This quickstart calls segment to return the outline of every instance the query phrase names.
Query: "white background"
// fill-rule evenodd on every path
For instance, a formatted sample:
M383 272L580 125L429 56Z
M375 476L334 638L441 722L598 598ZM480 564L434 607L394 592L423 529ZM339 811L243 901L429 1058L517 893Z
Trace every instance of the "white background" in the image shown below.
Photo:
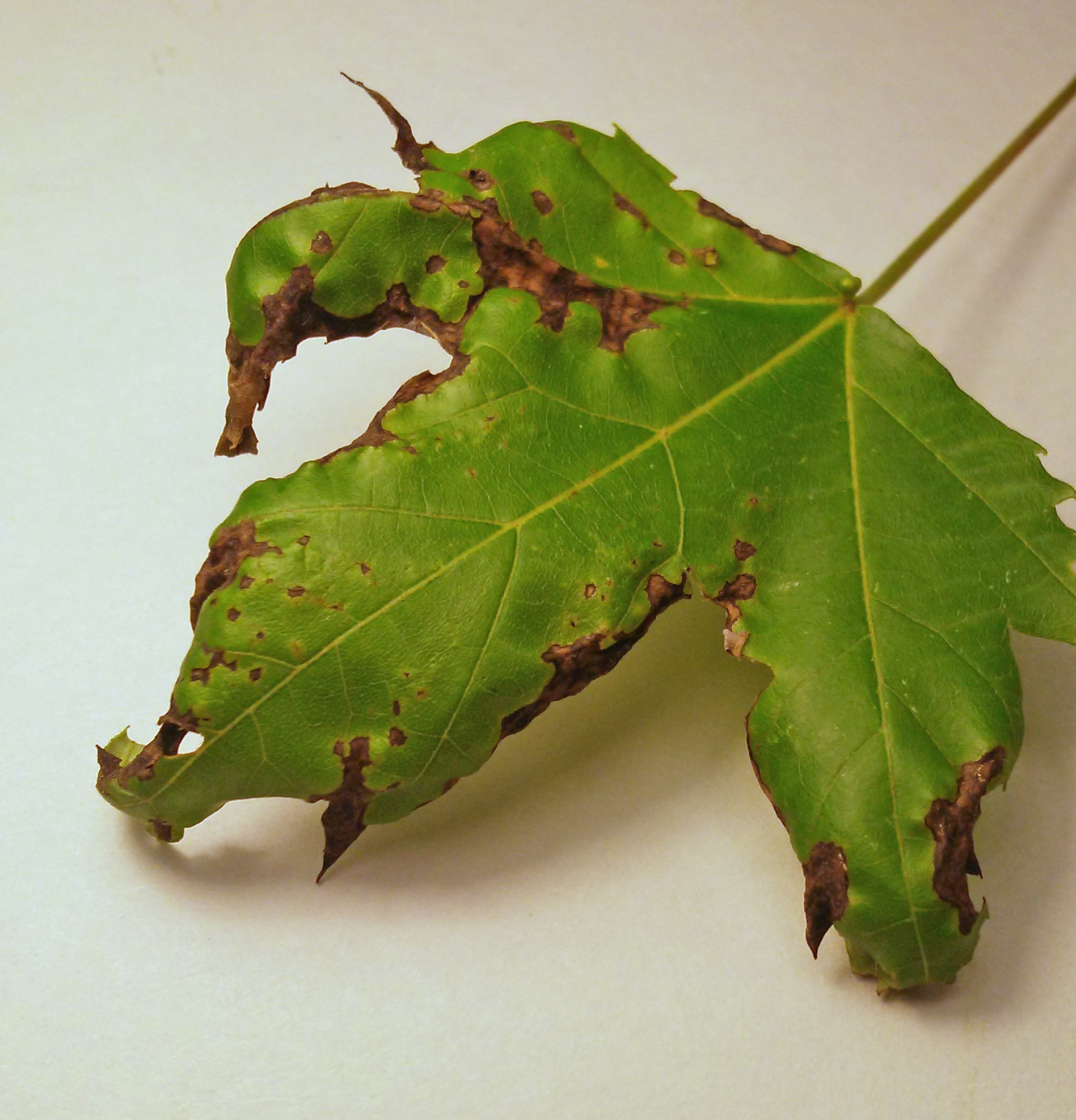
M0 434L0 673L0 1111L13 1118L425 1118L955 1118L1067 1116L1076 1047L1076 694L1076 652L1018 637L1026 694L1026 752L1006 793L991 794L976 835L991 910L977 958L953 987L882 999L848 972L841 942L832 933L814 964L803 941L801 870L747 763L741 720L766 674L720 653L720 611L697 602L672 610L617 671L504 744L484 771L404 823L368 832L319 888L320 807L282 801L228 806L173 847L158 845L96 795L94 747L129 723L135 739L151 737L189 639L186 602L209 535L245 484L346 443L406 376L444 360L432 343L411 335L305 346L275 377L257 459L213 460L225 396L223 275L236 242L260 215L329 181L411 186L390 150L392 132L373 104L336 74L342 68L387 94L411 119L418 137L454 151L517 119L564 118L607 130L615 120L689 185L766 230L834 259L869 281L1068 79L1076 61L1076 12L1070 0L810 0L671 3L141 0L7 0L0 39ZM882 304L995 412L1048 447L1052 473L1075 481L1076 105Z

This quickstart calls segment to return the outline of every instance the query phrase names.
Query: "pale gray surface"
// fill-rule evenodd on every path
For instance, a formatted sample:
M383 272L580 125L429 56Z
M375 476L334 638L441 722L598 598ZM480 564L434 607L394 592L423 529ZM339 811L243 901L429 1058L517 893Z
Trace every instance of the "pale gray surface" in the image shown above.
M5 1117L261 1119L363 1115L389 1120L777 1117L1065 1117L1076 1050L1076 833L1073 826L1076 652L1018 639L1028 721L1026 753L1007 792L992 795L976 836L992 911L977 958L952 989L883 1000L849 974L835 934L813 964L803 941L800 868L746 761L741 719L766 674L720 654L719 613L702 603L674 610L617 672L504 745L484 772L404 823L368 833L318 889L319 809L287 802L230 806L171 848L156 845L95 795L93 749L130 721L135 738L150 736L189 638L185 604L209 534L246 483L349 441L404 377L441 359L434 345L411 335L306 347L275 379L257 459L212 460L224 399L224 270L237 239L262 214L328 180L409 187L380 113L336 74L344 68L392 97L425 138L453 151L516 119L570 118L603 129L616 121L681 178L739 215L872 278L1068 79L1076 56L1076 13L1071 2L764 0L718 3L249 3L17 0L6 7L0 49L3 438L0 573L5 648L0 799L5 889L0 931L0 1099ZM1051 471L1075 481L1076 108L1070 110L884 304L990 408L1048 448Z

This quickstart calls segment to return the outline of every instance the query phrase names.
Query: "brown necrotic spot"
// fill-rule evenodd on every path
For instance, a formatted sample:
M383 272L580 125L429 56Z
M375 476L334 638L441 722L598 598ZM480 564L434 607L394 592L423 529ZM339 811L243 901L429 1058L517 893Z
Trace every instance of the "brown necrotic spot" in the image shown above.
M334 247L330 236L326 231L322 230L317 232L311 243L311 251L318 254L327 254L332 252Z
M367 575L372 571L371 566L364 562L360 562L359 567L362 575Z
M585 586L584 593L584 597L588 599L592 598L596 592L596 587L594 583L589 583Z
M407 735L399 728L394 726L390 728L388 738L389 744L394 747L399 747L403 745L407 742Z
M226 613L228 620L233 622L238 620L241 615L241 611L237 608L231 606Z
M398 716L401 710L401 705L399 699L393 701L392 708L392 714Z
M443 203L439 196L440 192L428 191L430 192L421 192L414 195L409 199L409 205L414 209L428 213L434 213L438 212L442 209Z
M438 254L434 254L426 261L425 270L427 274L435 274L445 267L446 261L444 257Z
M935 839L933 888L938 897L958 910L959 931L966 936L974 927L978 913L970 897L967 878L969 873L981 875L973 844L973 829L981 810L981 799L991 781L1003 771L1006 750L999 746L975 761L965 763L961 768L954 800L936 799L925 817L925 823Z
M737 539L734 544L733 549L734 555L737 560L742 562L755 555L756 551L755 547L750 543Z
M214 669L221 666L233 672L238 668L236 660L229 661L225 660L225 651L221 649L214 649L211 654L209 663L205 666L192 669L189 675L191 681L200 683L207 684Z
M618 193L614 193L614 202L619 209L629 214L638 220L642 225L644 229L649 229L649 221L640 209L626 197Z
M255 667L250 670L248 675L250 680L254 682L258 681L261 678L263 671L261 667Z
M704 216L721 221L743 232L763 249L783 255L792 255L797 250L795 246L778 238L763 233L732 215L719 206L700 197L697 203L698 212Z
M548 122L541 122L541 127L547 128L557 133L570 142L576 142L576 136L572 128L566 122L553 121Z
M756 579L751 573L744 573L725 583L719 593L712 600L725 609L726 619L723 637L725 650L733 656L739 658L750 635L747 631L736 631L731 628L743 615L737 603L753 598L756 590Z
M686 263L686 258L684 254L678 250L674 249L669 251L668 258L673 265L681 266Z
M248 575L247 575L240 578L239 585L240 589L245 590L254 584L254 578Z
M562 266L545 254L538 240L525 241L500 215L493 199L482 203L484 213L474 223L473 236L481 261L481 276L486 289L505 287L530 292L538 300L541 310L539 322L556 332L562 329L572 302L584 302L597 309L602 319L602 335L599 346L617 352L622 351L628 337L636 331L655 327L649 313L665 305L663 301L628 288L608 288Z
M540 190L533 190L531 194L532 199L537 210L543 215L548 215L554 208L554 204L546 194Z
M157 760L163 756L173 756L177 754L181 742L188 732L198 732L198 723L191 709L180 714L173 699L168 712L158 720L160 729L157 735L143 747L137 756L125 765L112 753L99 746L97 750L99 773L96 786L107 797L110 783L115 780L122 788L127 788L131 779L146 780L152 777Z
M495 182L491 175L484 169L471 169L468 173L468 178L477 191L484 192L490 191L495 184Z
M535 700L504 717L501 726L501 738L519 732L554 702L582 691L591 681L611 671L627 653L646 633L656 617L675 602L688 597L683 579L679 584L673 584L655 572L648 578L646 590L651 609L640 625L630 632L609 635L601 631L581 637L570 645L553 645L542 654L542 659L553 666L553 674ZM613 642L604 646L611 636Z
M301 546L306 547L309 543L311 538L307 533L297 538L297 543Z
M843 917L848 904L848 876L846 860L842 848L832 842L818 842L812 847L808 860L802 865L805 879L804 907L806 919L806 940L815 958L823 938L830 928Z
M306 593L306 588L301 585L296 585L287 589L287 595L291 598L298 598L302 596Z
M209 596L235 579L239 567L246 558L260 556L268 552L282 552L278 547L256 539L256 528L253 520L245 519L237 524L221 529L214 539L207 558L195 578L195 589L190 601L190 614L192 629L196 626L198 616L203 604ZM250 586L246 581L252 577L244 576L240 587Z

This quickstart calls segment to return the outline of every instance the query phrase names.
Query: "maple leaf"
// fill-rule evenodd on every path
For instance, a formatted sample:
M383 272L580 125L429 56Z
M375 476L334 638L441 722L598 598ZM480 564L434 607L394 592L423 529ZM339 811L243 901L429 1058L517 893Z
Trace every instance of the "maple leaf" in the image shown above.
M368 825L399 819L480 767L501 739L616 665L664 609L691 594L714 600L729 653L765 663L774 675L749 716L750 757L804 867L807 938L813 952L831 925L846 939L853 967L892 988L952 978L971 957L983 919L968 894L967 873L979 873L971 836L984 792L1009 774L1021 742L1020 685L1007 630L1076 641L1076 540L1053 508L1075 492L1043 471L1036 447L967 397L938 363L883 313L854 299L859 282L837 266L754 229L689 190L619 129L611 137L571 123L516 124L456 155L416 143L407 122L376 94L398 129L397 152L420 179L414 195L354 183L319 191L261 221L241 242L229 273L229 404L219 454L255 451L252 415L265 403L272 369L308 337L343 338L401 326L435 336L452 357L446 370L409 380L352 445L248 489L214 536L190 606L194 636L158 736L144 747L122 734L100 750L100 792L169 841L234 798L285 796L325 802L323 873ZM203 736L197 750L179 753L186 733Z

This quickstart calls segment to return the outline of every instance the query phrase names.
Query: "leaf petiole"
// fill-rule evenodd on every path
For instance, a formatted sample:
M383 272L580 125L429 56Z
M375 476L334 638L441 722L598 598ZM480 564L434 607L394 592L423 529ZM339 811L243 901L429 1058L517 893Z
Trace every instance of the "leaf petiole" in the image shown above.
M868 306L876 304L993 183L1067 105L1076 95L1076 76L1064 88L1030 123L891 263L862 293L856 300L858 304Z

